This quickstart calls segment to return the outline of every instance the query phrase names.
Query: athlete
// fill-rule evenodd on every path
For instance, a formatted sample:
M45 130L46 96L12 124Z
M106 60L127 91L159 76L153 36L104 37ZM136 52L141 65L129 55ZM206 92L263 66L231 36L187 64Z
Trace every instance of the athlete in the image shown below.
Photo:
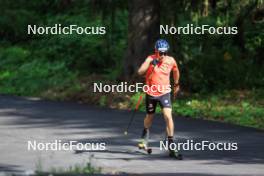
M169 45L167 41L163 39L158 39L155 44L155 54L148 56L144 62L138 70L138 75L146 75L146 84L148 88L146 91L146 110L147 114L144 120L144 127L139 145L142 149L143 147L147 148L149 135L149 130L151 126L153 119L157 103L161 106L163 115L166 122L166 128L168 144L174 143L173 142L174 128L174 124L172 116L171 91L173 88L173 92L174 98L179 90L179 72L177 64L174 58L168 55ZM173 86L170 85L170 74L172 70L174 82ZM169 149L170 156L177 154L176 151Z

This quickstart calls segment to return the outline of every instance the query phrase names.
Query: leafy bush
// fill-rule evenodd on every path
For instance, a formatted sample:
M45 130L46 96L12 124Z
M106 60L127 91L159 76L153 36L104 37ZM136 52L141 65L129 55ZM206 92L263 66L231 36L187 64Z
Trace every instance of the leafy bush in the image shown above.
M0 92L5 93L21 95L36 95L49 88L54 87L62 87L71 83L76 79L76 73L70 71L65 67L65 63L61 62L49 62L37 60L34 60L30 62L26 62L22 64L17 66L17 68L4 70L0 72ZM11 65L12 67L15 65Z

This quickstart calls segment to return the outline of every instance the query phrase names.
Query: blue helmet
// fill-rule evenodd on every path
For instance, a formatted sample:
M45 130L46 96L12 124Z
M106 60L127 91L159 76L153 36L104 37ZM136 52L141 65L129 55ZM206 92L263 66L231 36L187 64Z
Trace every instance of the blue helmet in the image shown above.
M156 41L155 45L155 49L162 52L167 52L169 49L169 45L167 41L163 39L160 39Z

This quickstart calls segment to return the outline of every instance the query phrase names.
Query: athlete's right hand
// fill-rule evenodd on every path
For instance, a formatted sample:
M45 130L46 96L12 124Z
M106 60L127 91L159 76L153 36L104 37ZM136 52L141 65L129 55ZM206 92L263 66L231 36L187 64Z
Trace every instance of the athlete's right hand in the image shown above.
M148 57L145 61L145 63L144 61L138 70L138 74L141 75L145 74L151 64L151 62L154 60L150 57Z

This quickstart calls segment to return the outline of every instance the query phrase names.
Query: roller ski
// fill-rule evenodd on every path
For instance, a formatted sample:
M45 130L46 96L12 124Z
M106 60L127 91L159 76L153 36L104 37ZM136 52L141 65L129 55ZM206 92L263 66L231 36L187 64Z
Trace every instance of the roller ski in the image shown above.
M148 129L144 128L143 132L142 133L140 142L138 143L138 147L140 150L144 150L145 151L149 154L153 153L152 152L152 149L148 147L149 131Z
M144 139L142 140L138 143L138 147L140 150L144 150L145 151L149 154L153 153L152 152L152 149L148 147L148 144Z

